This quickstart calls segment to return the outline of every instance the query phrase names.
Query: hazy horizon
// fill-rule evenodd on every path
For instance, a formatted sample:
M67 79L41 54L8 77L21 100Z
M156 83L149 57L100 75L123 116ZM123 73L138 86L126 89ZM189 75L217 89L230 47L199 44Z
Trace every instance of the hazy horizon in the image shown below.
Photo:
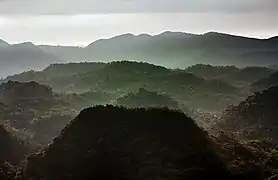
M35 44L66 45L85 46L98 39L108 38L122 34L128 33L132 33L136 35L143 33L154 35L166 31L179 31L197 34L201 34L212 31L256 38L268 38L278 35L278 14L277 10L278 6L278 2L274 0L236 0L232 1L226 0L189 0L185 1L179 0L106 0L102 1L92 0L79 0L78 2L71 0L50 0L46 1L42 0L0 0L0 38L12 44L29 41Z
M45 42L41 42L33 41L29 39L24 40L24 38L23 37L21 41L8 41L5 39L0 37L0 40L2 40L12 45L17 44L25 43L26 42L30 42L36 45L44 45L63 46L68 46L85 47L94 42L103 39L108 39L126 34L132 34L136 36L144 34L147 34L153 36L159 35L165 32L178 32L191 34L198 35L202 35L210 32L214 32L222 34L227 34L236 36L240 36L248 38L262 39L267 39L278 36L278 34L268 35L252 35L237 33L226 32L222 31L210 30L202 32L193 32L185 31L179 30L181 31L170 30L164 29L166 30L163 30L155 32L123 32L118 34L107 36L101 36L98 38L93 38L92 40L88 39L87 42L81 43L63 43Z

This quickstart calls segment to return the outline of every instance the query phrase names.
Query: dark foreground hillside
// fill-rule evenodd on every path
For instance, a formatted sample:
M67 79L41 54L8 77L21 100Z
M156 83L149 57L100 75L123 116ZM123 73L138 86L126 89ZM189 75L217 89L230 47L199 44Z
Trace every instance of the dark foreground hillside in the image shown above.
M25 173L28 178L51 180L56 179L62 180L81 179L165 179L205 179L209 178L218 179L232 179L231 175L226 169L226 167L214 153L212 149L212 142L209 140L208 135L195 124L192 119L179 112L172 111L168 109L129 109L110 106L99 106L83 110L61 133L50 146L40 153L30 156L26 165Z
M225 111L223 116L224 122L221 123L221 127L233 131L239 138L248 139L258 139L269 138L277 143L278 141L278 133L277 135L278 127L278 86L275 86L249 97L244 101L239 104L240 105L231 106Z
M22 161L29 150L26 145L24 145L21 141L11 134L1 125L0 126L0 179L3 180L15 180L15 177L17 173L17 167L16 169L14 165L16 165L20 163L20 161Z
M23 159L24 155L27 151L27 149L23 143L24 142L22 142L12 135L1 125L0 126L0 164L5 163L3 162L8 161L14 164L18 163Z

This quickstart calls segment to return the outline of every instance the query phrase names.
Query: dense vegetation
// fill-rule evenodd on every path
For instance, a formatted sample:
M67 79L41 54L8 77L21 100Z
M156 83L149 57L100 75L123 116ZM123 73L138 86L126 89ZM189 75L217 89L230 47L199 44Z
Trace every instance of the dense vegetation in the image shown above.
M0 103L1 101L0 110L1 111L0 118L0 122L5 125L7 129L11 131L21 138L27 142L32 142L36 144L46 144L51 142L52 138L58 135L61 129L75 116L79 109L74 109L75 106L70 103L67 98L58 94L53 93L50 87L39 84L35 82L24 83L16 82L9 81L8 83L4 83L0 85Z
M246 67L241 69L234 66L216 66L200 64L198 64L187 68L186 71L200 77L207 79L218 79L236 86L242 87L247 86L253 83L259 79L265 78L275 72L275 70L264 67Z
M27 151L27 147L25 147L25 146L22 141L21 141L8 132L3 126L0 126L0 142L1 146L0 153L0 164L2 164L6 161L8 161L11 163L15 164L20 162L20 160L22 160L24 155Z
M219 66L203 65L199 64L185 69L171 69L146 63L122 61L110 63L84 63L54 64L41 71L30 71L7 77L0 82L0 179L6 180L101 179L251 179L263 180L276 177L278 173L277 101L278 97L277 74L273 68L255 67L237 68L233 66ZM119 107L105 104L119 105Z
M197 126L192 119L177 111L172 111L166 108L162 109L128 109L110 106L98 106L93 108L85 109L67 126L48 148L29 157L25 169L25 176L29 178L40 179L123 179L146 179L150 178L157 179L205 179L209 178L220 179L256 179L260 180L275 175L276 170L278 163L276 147L269 142L241 142L222 132L220 132L211 137Z
M30 150L27 144L25 144L19 139L7 131L4 127L0 125L0 175L0 179L3 180L15 180L16 176L18 176L19 170L18 172L18 167L16 167L25 157L25 156Z
M62 132L60 136L55 139L53 144L43 152L29 157L26 167L26 173L28 177L32 177L36 179L100 179L146 179L150 178L157 179L188 179L225 178L229 175L221 161L210 148L210 142L206 133L197 127L192 120L181 113L171 111L167 109L131 109L119 108L111 106L103 107L100 106L83 110Z
M259 139L269 139L278 144L278 133L277 135L278 128L277 124L278 120L278 110L277 112L278 104L278 86L274 86L265 91L261 92L249 97L244 101L237 105L231 106L226 109L223 113L223 119L225 120L220 122L221 127L229 129L234 132L237 137L244 139L250 139L254 140Z
M12 80L25 82L30 81L35 81L52 87L56 92L81 93L91 91L101 91L109 94L117 98L138 90L140 88L144 87L146 90L161 93L166 93L174 100L191 108L201 108L207 110L212 110L217 111L222 110L224 105L225 106L236 103L245 98L245 95L241 94L238 88L234 86L217 79L211 80L207 80L182 70L167 69L167 68L146 63L140 63L124 61L105 64L101 63L62 64L53 65L40 72L26 72L22 74L7 77L4 81ZM209 102L213 102L213 105Z
M116 103L125 107L132 108L136 108L141 107L145 108L154 107L167 107L173 109L179 109L179 107L178 103L165 95L154 93L156 92L150 92L144 89L145 88L140 88L137 93L131 93L125 96L118 98Z

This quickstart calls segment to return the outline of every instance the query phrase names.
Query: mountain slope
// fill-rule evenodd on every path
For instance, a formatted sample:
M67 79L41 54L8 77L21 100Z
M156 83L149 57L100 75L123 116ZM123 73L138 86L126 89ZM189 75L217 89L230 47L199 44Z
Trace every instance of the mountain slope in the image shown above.
M263 78L265 78L275 72L275 70L269 68L263 67L253 67L237 68L234 66L215 66L202 64L199 64L188 67L185 71L206 79L218 79L231 84L241 87L248 86L257 81Z
M59 134L60 130L71 120L71 104L66 101L62 96L57 95L53 93L50 87L41 85L35 82L22 83L9 81L0 85L0 101L1 105L0 110L0 123L3 123L8 130L12 132L18 136L23 140L32 143L32 145L47 144L52 141L52 138ZM67 107L67 110L62 109Z
M270 87L278 85L278 72L276 72L272 74L265 78L263 78L255 82L251 85L251 89L253 92L257 92L270 88Z
M0 166L6 161L8 161L15 164L21 162L19 161L23 160L24 156L27 151L27 149L22 142L15 137L10 134L1 124L0 126L0 146L1 144L0 153Z
M125 34L108 39L97 40L86 47L56 46L43 45L37 46L29 42L24 43L17 45L10 45L2 40L0 42L0 57L1 67L7 67L2 69L0 76L16 73L32 69L41 69L52 63L63 62L97 61L108 62L118 60L132 60L148 62L173 68L184 68L194 64L201 63L219 65L254 66L260 66L277 65L277 52L278 46L277 37L266 39L259 39L249 38L213 32L207 33L202 35L198 35L179 32L172 32L168 31L157 35L152 36L147 34L143 34L136 36L132 34Z
M99 106L93 108L85 109L72 121L43 153L34 155L29 157L26 168L26 172L27 176L37 179L43 178L47 180L54 179L150 179L189 179L226 178L230 177L224 165L221 161L212 151L207 134L197 127L192 120L181 113L168 110L169 109L128 109L109 106L104 107Z
M277 53L278 43L275 38L267 39L259 39L249 38L213 32L207 33L203 35L197 35L178 32L170 32L168 31L161 34L152 36L145 34L143 34L136 36L132 34L124 34L108 39L97 40L84 48L39 46L44 50L53 52L56 55L63 59L69 58L68 54L71 54L71 60L80 61L80 59L84 60L101 61L124 60L131 60L144 61L174 68L186 67L193 64L200 63L220 64L224 65L251 66L257 65L261 66L277 64Z
M165 95L159 94L154 92L150 92L144 89L145 88L140 88L138 91L138 92L128 94L128 95L118 98L116 102L117 105L121 105L130 108L136 108L143 107L141 108L160 107L167 107L171 109L179 109L179 107L178 102L175 101Z
M59 62L59 58L54 55L53 55L46 53L42 50L33 44L29 42L25 42L27 43L23 43L14 45L4 46L0 46L0 62L1 70L0 76L4 76L12 74L29 70L34 69L41 69L52 63L57 62Z
M136 91L140 88L160 93L167 93L172 98L177 101L186 102L186 106L191 106L199 108L206 108L221 109L226 105L238 102L238 88L235 87L219 80L207 80L182 70L168 69L164 67L151 64L126 61L120 61L122 62L102 63L83 63L75 64L53 65L40 72L28 72L18 75L7 77L4 82L9 80L24 81L35 81L52 87L55 91L68 93L73 92L81 93L89 91L101 91L113 94L117 97L124 95L131 92ZM209 102L213 102L213 105Z
M278 86L274 86L260 93L256 93L255 95L249 97L244 101L239 104L234 106L229 106L223 114L223 121L220 126L226 129L229 129L235 133L239 137L245 139L257 139L268 138L272 139L276 144L278 142L278 138L277 134L278 128L277 124L278 122L278 110L277 112L278 104Z
M11 45L9 44L3 40L1 38L0 40L0 48L7 47Z

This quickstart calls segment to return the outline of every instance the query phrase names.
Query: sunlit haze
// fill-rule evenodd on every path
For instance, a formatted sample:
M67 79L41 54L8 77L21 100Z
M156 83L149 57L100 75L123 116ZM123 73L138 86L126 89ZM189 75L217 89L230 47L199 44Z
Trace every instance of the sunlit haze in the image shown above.
M169 1L165 0L161 1L154 0L148 1L134 1L114 0L101 2L97 1L82 0L79 2L61 0L57 1L27 0L23 1L15 0L0 0L0 38L10 43L17 43L27 41L31 41L36 44L73 45L85 46L94 41L101 38L107 38L126 33L132 33L136 35L141 33L158 34L164 31L179 31L191 33L201 34L212 31L259 38L266 38L276 36L278 31L278 13L276 9L278 3L272 0L262 1L258 0L234 1L233 2L216 0L196 1L179 1L181 0Z

